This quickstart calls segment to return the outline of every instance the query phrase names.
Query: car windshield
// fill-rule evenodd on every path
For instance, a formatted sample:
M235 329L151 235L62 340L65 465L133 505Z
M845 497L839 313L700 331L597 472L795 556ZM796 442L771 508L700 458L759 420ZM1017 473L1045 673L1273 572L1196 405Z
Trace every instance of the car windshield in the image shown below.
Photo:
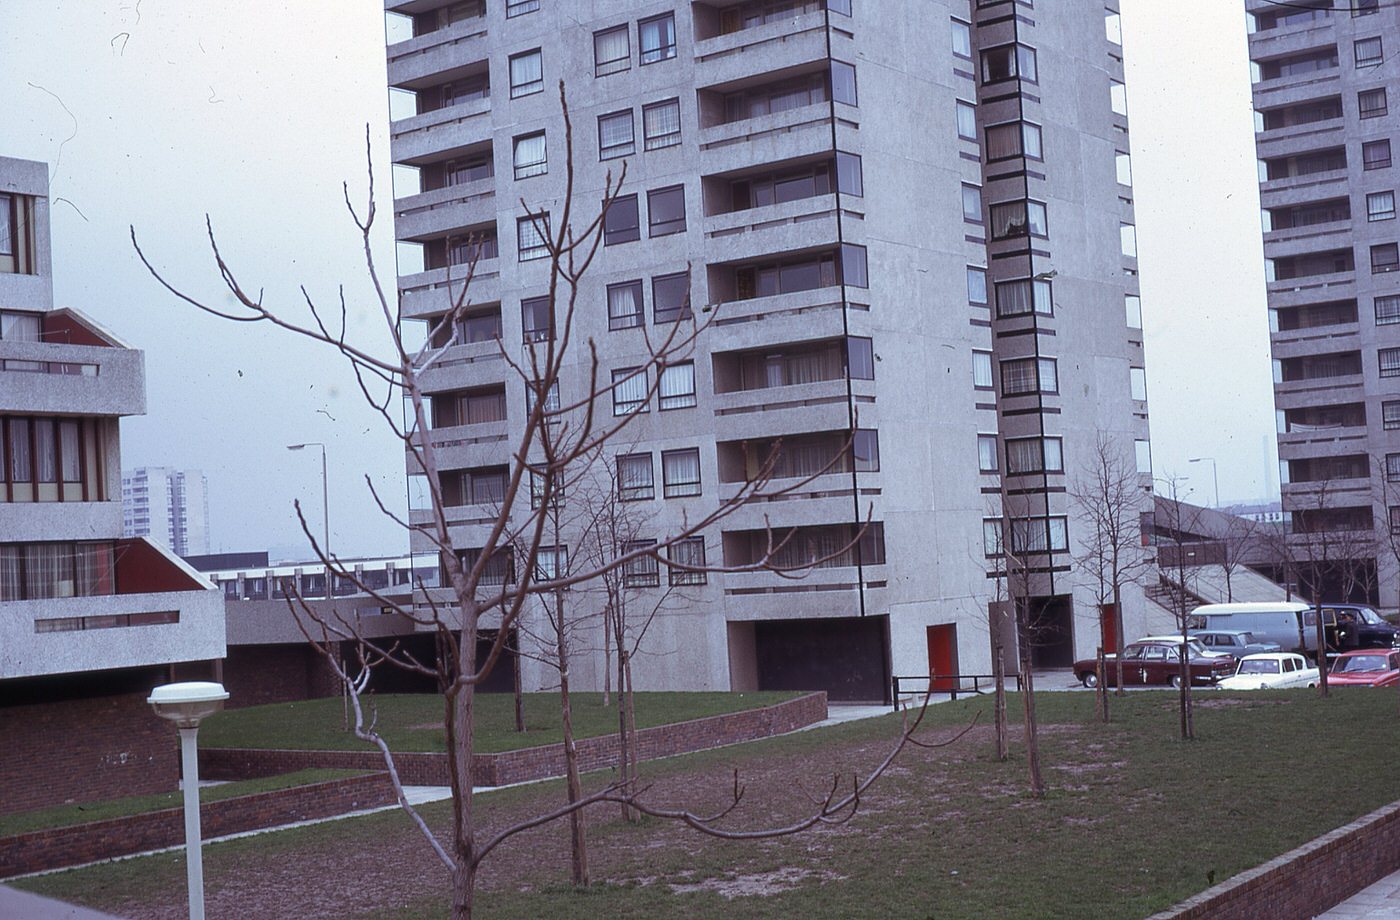
M1381 671L1389 669L1387 656L1381 655L1361 655L1342 657L1337 659L1331 670L1335 672L1350 672Z
M1239 663L1237 674L1279 674L1279 661L1272 659L1245 659Z
M1383 625L1386 621L1373 610L1366 607L1362 607L1357 609L1363 621L1372 625Z

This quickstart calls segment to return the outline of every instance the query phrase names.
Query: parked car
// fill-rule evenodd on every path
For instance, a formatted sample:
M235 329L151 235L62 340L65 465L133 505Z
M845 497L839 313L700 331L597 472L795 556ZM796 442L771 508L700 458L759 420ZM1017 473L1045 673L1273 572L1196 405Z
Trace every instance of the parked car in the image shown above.
M1125 647L1123 658L1124 686L1163 685L1180 686L1179 654L1180 642L1179 636L1176 641L1140 640ZM1230 675L1235 670L1235 660L1229 656L1208 656L1199 654L1193 649L1200 644L1192 642L1188 666L1193 684L1209 685ZM1076 661L1073 666L1075 677L1086 687L1096 687L1098 683L1096 659ZM1105 655L1105 678L1110 686L1116 685L1116 654Z
M1337 604L1323 604L1323 615L1329 647L1341 650L1379 648L1388 648L1400 644L1400 629L1386 621L1372 608L1361 605Z
M1400 682L1400 650L1357 650L1342 653L1332 660L1328 676L1329 684L1340 685L1392 686Z
M1197 637L1187 634L1186 641L1191 655L1201 657L1234 657L1229 651L1216 651L1209 648ZM1169 643L1173 645L1180 645L1184 638L1179 634L1165 634L1141 637L1138 642L1152 642Z
M1282 648L1278 643L1261 641L1255 639L1252 633L1244 630L1188 630L1188 635L1200 641L1207 650L1212 652L1230 654L1239 659L1252 655L1281 652Z
M1234 675L1221 680L1217 685L1220 690L1280 689L1298 687L1315 687L1320 679L1319 671L1303 656L1296 653L1262 653L1249 655L1240 660Z

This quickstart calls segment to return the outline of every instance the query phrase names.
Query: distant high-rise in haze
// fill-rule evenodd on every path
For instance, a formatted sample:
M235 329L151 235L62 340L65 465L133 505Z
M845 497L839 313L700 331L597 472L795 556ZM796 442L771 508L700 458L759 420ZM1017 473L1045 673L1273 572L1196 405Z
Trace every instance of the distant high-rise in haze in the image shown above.
M123 530L125 536L145 536L164 544L181 556L208 554L209 549L207 485L205 474L198 470L179 470L163 467L141 467L122 473Z

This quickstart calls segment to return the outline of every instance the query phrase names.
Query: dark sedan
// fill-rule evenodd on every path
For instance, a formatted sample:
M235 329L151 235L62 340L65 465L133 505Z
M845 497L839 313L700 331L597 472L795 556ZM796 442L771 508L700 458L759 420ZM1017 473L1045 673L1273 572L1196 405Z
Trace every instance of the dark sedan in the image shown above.
M1175 643L1149 641L1132 643L1125 648L1123 659L1124 686L1168 685L1180 687L1179 645ZM1237 662L1232 656L1204 657L1192 655L1187 662L1193 685L1211 685L1233 673ZM1078 661L1073 665L1075 677L1087 687L1097 687L1098 681L1095 658ZM1111 687L1116 684L1116 655L1105 655L1105 679Z

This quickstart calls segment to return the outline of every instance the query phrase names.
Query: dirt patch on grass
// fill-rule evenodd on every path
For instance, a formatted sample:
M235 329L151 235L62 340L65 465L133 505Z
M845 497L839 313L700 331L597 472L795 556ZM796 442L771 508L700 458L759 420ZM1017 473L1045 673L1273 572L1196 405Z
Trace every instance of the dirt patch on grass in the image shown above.
M844 876L825 871L816 871L793 867L786 867L771 872L717 879L709 879L696 883L670 883L669 887L675 893L714 892L728 900L740 897L767 896L779 894L805 884L845 880Z

